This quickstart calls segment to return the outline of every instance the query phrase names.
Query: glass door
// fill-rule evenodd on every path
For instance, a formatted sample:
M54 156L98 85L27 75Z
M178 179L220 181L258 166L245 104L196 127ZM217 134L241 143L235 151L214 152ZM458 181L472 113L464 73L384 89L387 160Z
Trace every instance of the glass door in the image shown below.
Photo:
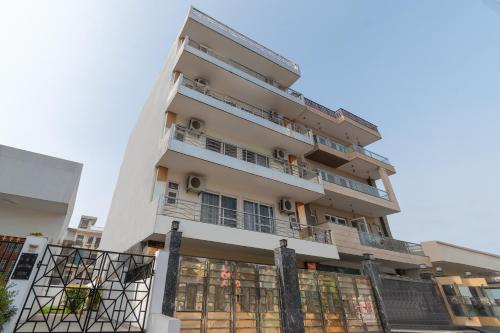
M221 203L222 223L223 225L233 227L237 227L237 199L225 196L221 196Z
M274 233L274 219L273 208L270 206L260 204L253 202L248 201L244 201L244 219L245 229L268 233Z
M202 195L201 204L200 221L206 223L214 224L218 224L219 218L219 195L203 192Z

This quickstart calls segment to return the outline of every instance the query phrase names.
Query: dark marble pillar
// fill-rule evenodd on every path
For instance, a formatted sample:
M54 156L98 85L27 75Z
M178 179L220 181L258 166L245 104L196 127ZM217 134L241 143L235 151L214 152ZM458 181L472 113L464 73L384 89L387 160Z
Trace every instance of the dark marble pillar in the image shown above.
M274 257L278 275L280 294L281 314L283 333L304 333L304 316L302 310L300 294L299 289L298 274L296 266L296 254L294 250L287 248L286 240L282 240L280 243L281 247L274 249Z
M171 231L166 235L165 244L165 249L168 253L168 259L167 268L162 306L162 314L171 317L173 317L175 310L175 300L177 288L177 282L179 270L180 252L182 237L182 232L178 231L179 224L177 221L173 221Z
M382 280L380 274L380 268L379 263L376 262L372 254L364 254L362 262L362 271L365 276L369 279L371 283L374 296L376 303L380 321L384 333L391 333L391 326L389 322L388 317L387 310L384 303L382 291Z

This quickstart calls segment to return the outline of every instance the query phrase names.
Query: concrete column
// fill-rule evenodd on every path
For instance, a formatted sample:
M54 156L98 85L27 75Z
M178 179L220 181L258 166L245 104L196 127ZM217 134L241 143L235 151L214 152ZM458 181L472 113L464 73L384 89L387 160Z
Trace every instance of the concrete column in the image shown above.
M11 291L15 293L13 304L17 309L15 315L7 322L3 325L3 332L13 332L18 319L20 315L25 301L28 296L32 283L37 273L37 264L41 261L48 242L47 238L43 237L28 236L25 241L13 270L14 272L22 253L28 253L37 254L37 257L30 275L27 280L11 279L7 282L11 287Z
M298 279L298 274L296 266L296 254L294 250L287 248L287 240L280 240L280 247L274 250L274 255L275 263L278 275L280 294L281 314L283 333L304 333L304 316L302 310Z
M394 203L398 204L393 188L386 171L384 168L380 167L378 169L379 174L385 190L388 194L390 201L394 202Z
M380 269L379 264L374 260L374 256L371 254L364 254L362 262L362 270L363 274L370 280L374 296L376 303L380 321L384 333L391 333L391 326L389 322L388 317L387 311L384 302L382 292L382 280L380 274Z

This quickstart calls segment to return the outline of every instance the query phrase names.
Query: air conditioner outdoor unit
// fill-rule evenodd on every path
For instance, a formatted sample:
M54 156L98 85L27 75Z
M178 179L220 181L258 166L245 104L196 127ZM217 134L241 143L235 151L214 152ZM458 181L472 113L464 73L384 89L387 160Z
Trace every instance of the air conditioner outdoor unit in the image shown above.
M198 193L203 191L206 189L205 182L204 178L194 175L189 175L187 181L187 191L189 192L193 192Z
M284 150L279 148L275 148L273 152L273 156L274 158L284 160L286 158L286 154Z
M205 53L209 53L210 49L211 50L208 46L201 44L199 44L199 50Z
M189 130L199 132L203 132L205 125L204 121L200 120L196 118L191 118L189 121L189 127L188 125Z
M290 214L294 214L295 212L295 206L293 202L289 199L284 198L280 200L279 204L279 208L281 213Z
M208 86L208 81L205 79L201 78L197 78L194 80L197 86L201 88L206 89Z

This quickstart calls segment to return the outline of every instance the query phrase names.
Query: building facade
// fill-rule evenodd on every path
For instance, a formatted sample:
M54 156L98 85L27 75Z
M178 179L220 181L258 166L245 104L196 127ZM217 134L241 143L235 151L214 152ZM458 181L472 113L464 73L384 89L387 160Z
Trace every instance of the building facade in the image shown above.
M23 238L32 233L40 233L51 242L57 242L62 238L70 221L75 203L82 168L82 164L6 146L0 144L0 236L17 237Z
M359 271L363 253L373 253L382 263L387 273L412 271L430 263L420 246L392 238L387 216L401 211L390 179L396 170L388 159L365 147L382 138L377 126L344 109L332 110L305 97L290 86L300 78L300 69L298 65L196 9L191 8L151 94L131 134L116 187L103 239L103 247L121 251L162 244L173 220L179 220L183 234L182 254L186 255L261 263L272 263L272 250L286 237L290 247L296 249L299 266L310 265L333 271Z
M82 215L77 228L68 227L66 234L62 242L63 246L72 246L85 248L92 249L98 249L102 238L103 229L95 226L97 221L97 217L88 216Z

